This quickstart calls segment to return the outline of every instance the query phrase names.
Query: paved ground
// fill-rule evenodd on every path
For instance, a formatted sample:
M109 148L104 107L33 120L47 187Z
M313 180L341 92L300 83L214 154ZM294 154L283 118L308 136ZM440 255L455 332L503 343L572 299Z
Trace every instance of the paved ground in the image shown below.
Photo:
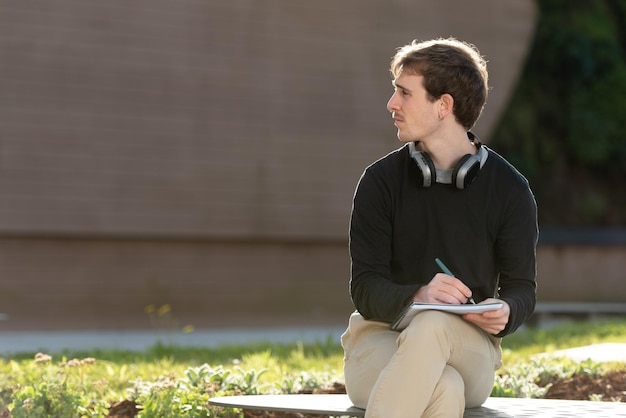
M130 331L82 332L0 332L0 355L26 351L54 353L67 349L79 350L102 349L121 349L135 351L141 351L160 342L167 345L213 347L229 344L245 344L257 342L289 343L299 341L308 342L325 341L330 338L337 342L344 328L316 327L292 328L269 328L210 330L197 330L189 334L178 332ZM626 361L626 343L605 343L557 351L553 354L566 356L578 361L589 359L599 362L612 361Z
M626 362L626 344L622 343L602 343L604 344L599 344L560 350L554 353L556 355L562 355L570 358L576 361L584 361L588 359L598 362L608 362L613 361Z
M104 349L121 349L135 351L141 351L160 342L167 345L207 347L212 348L220 345L233 344L245 344L257 342L287 343L300 341L307 342L326 341L329 337L338 342L344 328L310 327L299 328L292 327L288 328L269 328L210 330L197 330L188 334L180 332L127 331L77 332L0 332L0 355L21 352L38 352L54 353L67 349L77 350Z

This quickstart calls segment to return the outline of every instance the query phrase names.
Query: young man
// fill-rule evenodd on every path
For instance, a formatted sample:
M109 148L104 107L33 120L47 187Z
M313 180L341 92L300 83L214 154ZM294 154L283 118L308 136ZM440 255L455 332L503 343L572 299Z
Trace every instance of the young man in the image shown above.
M501 362L500 338L515 331L535 309L535 255L537 236L536 204L526 179L499 155L479 143L470 130L482 112L488 93L486 63L474 46L454 39L438 39L426 42L414 42L399 49L391 63L394 92L387 105L397 129L397 136L405 145L367 167L359 182L354 198L350 227L351 280L350 291L356 309L342 338L345 354L344 367L347 392L355 405L366 409L366 417L403 418L426 417L463 417L464 408L480 406L491 393L496 370ZM407 304L414 302L460 305L474 300L478 303L503 302L499 310L460 315L433 310L419 312L403 331L390 330L390 325ZM435 258L441 259L454 275L443 273Z

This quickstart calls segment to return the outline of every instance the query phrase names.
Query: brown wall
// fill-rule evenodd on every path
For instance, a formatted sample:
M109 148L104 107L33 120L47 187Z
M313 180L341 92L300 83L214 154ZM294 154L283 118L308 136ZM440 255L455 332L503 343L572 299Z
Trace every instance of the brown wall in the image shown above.
M344 324L352 308L348 295L349 262L346 242L326 243L296 242L228 242L130 240L45 239L0 239L0 311L10 314L9 321L0 321L0 330L109 329L155 328L144 308L170 304L176 328L191 324L198 328L300 325L338 326ZM538 301L622 302L626 299L626 288L623 284L626 255L626 246L540 245L538 249ZM156 327L171 326L161 319Z
M171 305L173 317L180 327L190 323L198 328L216 328L228 326L327 325L335 325L346 318L352 309L348 295L348 257L345 243L329 243L319 244L302 242L276 243L235 242L86 240L78 239L58 240L3 239L0 243L0 308L10 316L9 321L0 322L0 329L10 330L44 329L116 329L150 328L152 324L144 309L149 305Z
M487 139L518 75L533 32L536 12L533 1L478 0L474 1L430 0L417 2L246 0L240 1L168 0L24 0L0 3L0 310L11 315L1 328L140 327L146 325L145 304L170 303L181 321L203 326L240 322L281 323L289 312L296 321L329 322L351 310L347 295L348 261L345 244L352 192L366 164L399 146L385 104L391 92L388 62L396 47L413 40L452 35L477 44L490 61L491 96L475 132ZM252 313L242 319L227 319L234 308Z
M533 28L533 1L502 2L498 0L463 2L435 0L419 2L334 1L296 2L285 0L212 1L124 0L24 0L0 4L0 37L3 49L0 71L0 124L2 128L0 172L0 234L64 236L233 238L343 240L354 186L365 165L399 146L385 103L392 92L387 64L396 47L415 38L453 35L477 43L491 60L493 94L478 133L486 136L519 71ZM448 13L453 4L457 14Z
M620 302L626 302L626 243L619 245L543 245L538 248L538 300L547 301Z

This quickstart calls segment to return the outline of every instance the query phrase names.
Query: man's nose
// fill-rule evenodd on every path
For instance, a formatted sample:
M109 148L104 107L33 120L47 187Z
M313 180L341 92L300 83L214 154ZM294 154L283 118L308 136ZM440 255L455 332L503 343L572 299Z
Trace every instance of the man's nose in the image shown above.
M396 111L398 108L396 98L396 94L394 91L394 93L390 98L387 103L387 110L390 112Z

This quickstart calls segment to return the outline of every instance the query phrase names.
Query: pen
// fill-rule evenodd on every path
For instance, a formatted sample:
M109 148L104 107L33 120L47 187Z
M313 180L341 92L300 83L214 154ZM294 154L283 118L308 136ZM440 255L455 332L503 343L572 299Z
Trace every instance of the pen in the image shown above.
M435 261L438 265L443 271L446 274L450 276L455 277L454 275L449 269L439 258L435 258ZM471 304L476 304L472 297L469 297L468 300Z

